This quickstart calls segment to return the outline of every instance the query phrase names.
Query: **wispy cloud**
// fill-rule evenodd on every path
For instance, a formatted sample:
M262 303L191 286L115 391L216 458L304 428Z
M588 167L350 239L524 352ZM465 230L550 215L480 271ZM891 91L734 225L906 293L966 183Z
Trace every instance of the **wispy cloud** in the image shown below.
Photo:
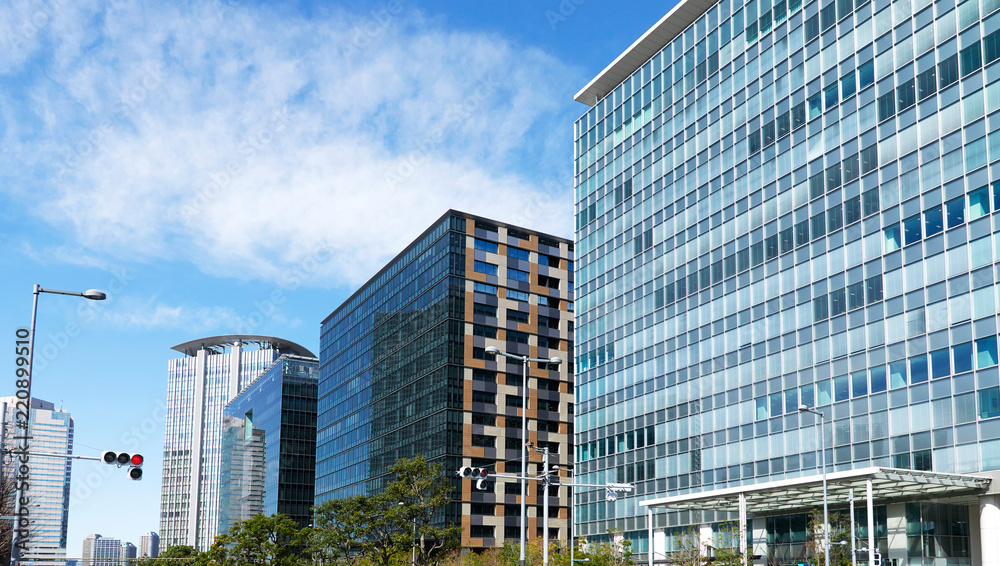
M572 233L570 134L561 85L579 83L578 73L540 51L509 43L500 37L452 31L407 4L384 4L360 15L325 7L307 19L270 8L198 3L75 3L52 1L0 6L0 44L11 54L0 63L0 77L13 86L0 93L0 188L37 219L60 228L90 256L189 261L211 274L279 281L283 272L324 249L333 257L310 275L312 284L337 285L361 282L449 207L527 224L562 236ZM152 313L168 321L170 309ZM21 25L35 18L34 31Z
M117 299L113 309L100 309L98 322L124 329L163 330L187 330L194 333L205 333L226 331L239 325L245 316L230 307L190 305L170 305L155 297L143 298L124 296ZM287 323L286 319L279 322Z

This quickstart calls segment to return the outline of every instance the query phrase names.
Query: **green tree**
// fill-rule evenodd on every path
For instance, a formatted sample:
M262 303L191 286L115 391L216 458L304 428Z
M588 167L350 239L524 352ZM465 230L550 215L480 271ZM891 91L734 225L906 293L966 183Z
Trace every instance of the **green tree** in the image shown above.
M348 566L357 566L360 562L362 545L368 536L369 522L372 512L373 499L359 495L342 499L326 501L314 508L313 528L308 530L306 537L308 551L314 560L324 563L328 561L342 561Z
M830 531L830 566L850 566L851 562L850 553L850 530L848 517L842 512L829 513ZM812 535L806 546L811 558L811 563L820 566L825 564L823 542L823 519L822 510L814 510L810 515L808 523L809 530ZM837 544L845 541L848 544Z
M167 564L181 566L195 566L201 554L197 549L191 546L183 545L176 545L170 547L156 557L151 557L139 558L132 563L138 566L161 566Z
M586 542L581 538L579 547L583 546L584 552L575 551L575 559L589 559L587 566L624 566L631 563L633 554L632 541L624 537L622 531L615 529L610 529L608 535L610 540L605 542Z
M409 550L411 546L412 534L405 510L394 498L384 492L370 497L365 535L362 540L361 551L365 558L381 566L393 566L394 558Z
M297 523L281 513L269 516L258 515L250 519L234 523L226 534L218 535L208 553L210 563L228 566L263 565L276 566L294 566L301 563L299 554L303 545Z
M460 543L462 530L461 526L442 526L435 521L435 515L440 516L443 509L452 499L453 486L444 473L442 463L429 464L421 454L412 459L400 459L389 469L393 477L383 495L385 505L397 505L398 514L395 520L406 522L411 529L404 550L416 549L417 563L424 566L438 563L449 551L457 549Z
M706 562L706 558L702 542L699 528L695 526L691 526L681 531L675 531L670 534L671 543L670 546L672 550L668 554L668 562L673 565L682 566L700 566Z
M716 566L743 566L746 553L746 549L742 547L747 543L746 539L740 536L739 528L739 524L734 522L728 522L720 525L720 528L713 541L713 564Z

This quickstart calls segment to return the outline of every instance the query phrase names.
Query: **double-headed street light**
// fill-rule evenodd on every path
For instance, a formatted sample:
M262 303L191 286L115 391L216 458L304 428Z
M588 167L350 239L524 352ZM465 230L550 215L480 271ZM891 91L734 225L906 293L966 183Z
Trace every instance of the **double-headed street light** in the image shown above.
M828 501L827 478L825 459L825 433L824 435L825 422L824 413L810 408L803 404L800 404L798 409L800 413L805 412L811 413L819 416L820 420L821 456L823 491L823 523L824 537L823 541L824 551L825 566L830 566L830 560L829 555L830 547L828 513Z
M521 498L520 550L520 566L525 566L526 562L525 552L526 538L526 508L527 486L527 463L528 459L527 450L528 437L527 420L528 397L527 393L528 385L528 362L561 364L562 360L557 357L543 359L507 353L502 351L495 347L491 346L485 349L486 353L494 354L521 361L522 365L522 445Z
M34 377L33 372L33 362L35 329L37 314L38 298L40 293L47 293L82 297L91 300L104 300L107 294L96 289L79 292L43 288L36 284L33 288L33 303L30 328L27 363L28 373L27 386L23 388L26 406L25 429L20 438L19 447L21 453L27 453L29 449L28 442L30 435L31 386ZM17 493L15 504L12 545L11 552L11 566L17 566L20 560L22 541L22 530L19 524L22 514L22 501L24 497L24 487L27 482L22 481L17 484ZM6 420L6 414L2 417Z

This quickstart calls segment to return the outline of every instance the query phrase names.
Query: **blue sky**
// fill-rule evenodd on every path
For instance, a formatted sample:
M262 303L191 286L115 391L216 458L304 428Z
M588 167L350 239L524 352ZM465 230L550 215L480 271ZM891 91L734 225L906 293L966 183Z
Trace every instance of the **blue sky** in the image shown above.
M572 237L572 122L585 110L572 96L672 7L673 2L599 2L592 0L281 3L16 0L0 5L0 287L5 300L0 323L9 345L0 360L8 369L7 395L14 393L14 331L29 324L32 285L68 290L103 289L110 296L104 303L47 294L40 298L33 395L63 405L76 419L76 453L98 455L102 449L139 451L147 456L145 481L131 483L122 471L87 462L74 463L68 555L78 557L84 536L93 532L138 543L141 533L159 529L159 502L167 360L177 355L169 347L205 335L247 333L281 336L317 351L320 320L449 207Z

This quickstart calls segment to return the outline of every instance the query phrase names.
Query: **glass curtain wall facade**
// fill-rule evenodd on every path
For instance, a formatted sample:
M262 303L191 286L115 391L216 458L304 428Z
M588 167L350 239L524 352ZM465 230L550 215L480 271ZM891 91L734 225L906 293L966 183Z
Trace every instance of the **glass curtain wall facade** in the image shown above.
M318 377L318 359L283 355L224 409L221 492L219 532L226 533L234 522L249 519L258 514L270 515L281 513L296 521L302 527L310 526L314 499L315 451L316 443L316 408Z
M562 239L450 210L325 320L322 325L319 392L316 501L379 492L388 480L388 469L400 458L423 454L429 461L442 463L456 485L456 499L440 520L464 525L462 547L488 547L519 539L519 492L516 481L490 482L486 491L474 491L469 481L462 482L453 474L462 465L484 466L501 473L516 473L521 449L522 365L499 361L484 351L487 346L529 357L565 357L571 350L573 330L573 273L571 243ZM554 366L531 364L528 397L528 440L551 451L553 463L571 461L571 422L572 400L571 363ZM567 536L567 494L551 490L550 529L553 535ZM535 487L528 488L531 505L528 537L541 536L541 512L535 513ZM541 456L533 453L532 463L540 462Z
M28 486L24 492L28 500L27 511L33 520L27 541L27 552L22 552L21 560L27 563L42 565L62 565L66 557L71 472L71 459L31 455L29 463L30 470ZM29 442L30 450L42 454L73 454L74 422L71 414L49 402L33 397L31 404L31 438ZM15 405L20 400L15 397L0 397L0 403L6 403L8 424L15 422ZM7 429L8 441L22 434L23 430L11 426ZM14 459L6 465L5 473L14 478Z
M273 337L252 335L225 335L194 340L172 347L185 355L169 361L160 526L161 540L165 549L175 545L189 545L206 552L218 533L222 468L223 408L253 382L284 353L315 358L310 351L292 342Z
M997 366L996 210L1000 209L1000 132L1000 2L993 0L721 0L685 0L632 50L640 65L617 61L576 97L590 107L574 126L579 267L577 470L588 482L636 481L637 496L604 503L601 489L577 495L578 533L593 537L617 527L648 551L641 498L710 490L819 473L815 418L797 413L800 403L824 412L830 470L883 466L961 473L1000 469L1000 401ZM657 515L657 528L693 523L687 512Z

